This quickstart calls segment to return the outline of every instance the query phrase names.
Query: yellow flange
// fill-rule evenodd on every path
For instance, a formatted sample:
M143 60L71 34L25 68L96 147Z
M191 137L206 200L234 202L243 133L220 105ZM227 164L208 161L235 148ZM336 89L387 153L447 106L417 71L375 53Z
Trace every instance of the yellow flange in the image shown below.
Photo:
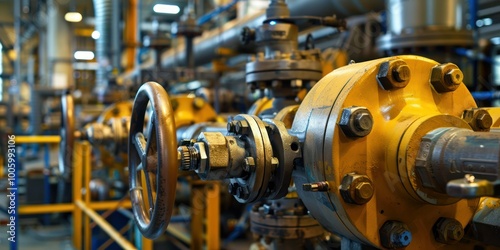
M418 152L420 139L426 133L437 127L469 127L461 118L463 110L476 107L475 102L464 84L458 84L457 88L448 92L438 92L430 82L432 68L439 64L434 61L416 56L400 56L353 64L337 69L320 80L304 99L297 112L292 131L304 139L303 153L304 157L304 170L297 169L294 180L299 188L305 183L327 182L330 189L326 192L308 192L298 189L300 196L314 217L328 229L350 238L382 249L379 231L386 221L398 221L407 225L414 237L407 249L434 249L446 246L434 240L432 234L433 226L440 217L454 218L464 226L469 222L478 205L479 200L455 200L428 191L421 187L413 167L415 156ZM344 197L342 191L344 177L354 173L370 179L369 188L356 187L356 191L365 201L355 204ZM357 110L360 106L365 108L364 115L357 118L360 124L350 124L350 110ZM358 133L348 130L353 126L361 126L365 133ZM387 66L385 74L389 81L380 77ZM371 120L373 125L364 123L366 119Z
M115 118L130 117L133 105L133 101L131 100L127 100L129 101L123 101L115 103L107 107L98 118L97 122L104 124L106 124L111 118Z
M217 115L215 111L210 104L203 99L198 97L193 97L189 95L177 95L170 99L171 104L174 111L175 123L178 128L185 126L191 125L197 123L215 121L217 120Z

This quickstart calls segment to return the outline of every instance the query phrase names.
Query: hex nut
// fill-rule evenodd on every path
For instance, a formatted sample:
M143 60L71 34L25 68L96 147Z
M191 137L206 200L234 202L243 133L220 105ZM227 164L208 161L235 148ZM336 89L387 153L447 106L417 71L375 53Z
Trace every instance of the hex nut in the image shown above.
M244 167L244 171L249 172L253 172L255 168L255 161L253 157L246 157L244 161L245 163Z
M344 134L350 137L364 137L370 133L373 126L373 118L371 114L367 108L363 107L352 106L343 109L341 115L340 121L338 123L340 127Z
M404 223L397 221L386 221L380 229L379 231L380 241L383 246L390 249L401 248L408 246L411 242L412 238L412 235L408 228Z
M493 123L493 119L489 113L486 109L476 108L471 108L473 109L468 109L463 111L462 117L471 127L474 131L489 131L489 130Z
M434 237L438 242L446 244L454 244L460 241L464 235L464 229L461 223L455 219L451 218L446 218L442 217L438 219L433 228Z
M438 93L443 93L450 92L455 90L459 87L463 80L463 75L462 71L458 67L458 66L452 63L447 63L439 65L432 68L431 74L431 78L430 80L431 84Z
M406 62L400 59L394 59L381 63L376 79L380 86L385 90L390 90L402 88L406 87L411 77L411 71L409 67Z
M222 179L226 177L228 173L229 157L229 150L227 144L226 138L222 133L218 132L202 132L197 140L204 142L206 146L208 158L208 165L207 178L213 180L217 180Z
M193 146L196 150L198 153L199 157L198 168L194 170L202 179L206 179L208 175L208 155L205 147L205 143L201 142L195 142Z
M350 173L343 177L340 188L340 193L345 202L352 204L360 205L365 204L371 199L374 193L373 182L365 175L361 175L353 173Z
M235 133L236 131L236 127L237 121L231 121L227 123L227 129L229 133Z
M237 134L243 135L247 135L249 132L249 127L247 121L243 120L239 121L237 121L236 124L235 129Z

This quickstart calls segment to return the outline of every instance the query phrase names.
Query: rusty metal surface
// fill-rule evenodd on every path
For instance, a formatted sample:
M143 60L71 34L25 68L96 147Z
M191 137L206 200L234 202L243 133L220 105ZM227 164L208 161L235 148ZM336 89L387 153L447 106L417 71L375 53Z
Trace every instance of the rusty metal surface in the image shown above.
M168 95L159 84L152 82L146 82L137 92L132 113L129 136L129 166L130 194L135 222L142 234L148 238L156 238L162 234L169 222L175 198L175 194L178 166L177 161L177 144L175 130L174 114L169 102ZM151 126L144 126L146 110L148 103L152 106L151 118L147 121ZM147 197L143 197L143 187L146 191ZM156 160L155 164L150 164L152 159ZM144 177L146 183L139 180Z

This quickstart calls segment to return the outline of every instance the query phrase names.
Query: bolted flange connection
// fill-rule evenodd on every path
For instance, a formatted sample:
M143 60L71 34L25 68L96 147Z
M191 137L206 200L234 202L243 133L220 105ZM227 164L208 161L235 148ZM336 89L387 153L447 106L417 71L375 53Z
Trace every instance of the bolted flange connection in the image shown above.
M489 130L493 123L493 120L491 116L487 110L479 108L471 108L473 109L468 109L463 111L462 117L471 127L474 131L489 131Z
M373 118L370 112L367 108L363 107L352 106L343 109L340 120L338 123L340 127L345 134L350 137L363 137L369 134L373 126Z
M390 249L394 249L406 247L410 244L412 239L412 235L408 228L404 223L397 221L386 221L380 229L379 232L381 244L385 247Z
M372 197L374 193L373 182L365 175L361 175L353 173L348 173L343 179L340 188L340 193L344 200L344 201L348 203L361 205L367 203Z
M464 235L464 229L461 223L455 219L451 218L447 218L441 217L437 221L433 228L434 237L438 242L446 244L452 244L456 243L460 241Z
M458 66L452 63L446 63L444 64L438 65L432 68L430 81L435 90L439 93L444 93L453 91L457 89L462 82L464 77L462 71L458 67Z
M377 74L377 80L381 87L385 90L389 90L403 88L408 84L411 77L411 71L409 67L406 62L400 59L394 59L396 60L391 60L384 62L380 65L379 70Z

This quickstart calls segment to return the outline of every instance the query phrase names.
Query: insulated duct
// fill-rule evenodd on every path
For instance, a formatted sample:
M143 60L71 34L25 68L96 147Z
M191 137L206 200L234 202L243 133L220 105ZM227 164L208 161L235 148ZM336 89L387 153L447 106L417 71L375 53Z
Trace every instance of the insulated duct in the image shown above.
M204 33L204 35L194 40L194 49L195 65L202 65L208 63L217 56L217 48L221 47L228 48L238 51L247 51L248 48L240 43L240 33L242 28L246 26L251 27L258 27L265 19L265 10L255 15L243 17L243 19L231 21L220 28ZM287 1L290 11L291 16L302 16L306 15L315 16L328 16L335 15L340 18L345 18L351 16L364 14L373 11L381 11L385 8L384 0L296 0L294 1ZM185 47L182 43L175 47L163 53L162 66L168 68L179 66L185 66Z
M98 67L96 71L96 83L94 91L100 96L105 94L108 84L108 72L110 71L111 53L110 49L112 44L111 41L112 12L112 0L93 0L94 5L95 17L95 30L100 33L100 37L96 41L96 59L98 63Z

